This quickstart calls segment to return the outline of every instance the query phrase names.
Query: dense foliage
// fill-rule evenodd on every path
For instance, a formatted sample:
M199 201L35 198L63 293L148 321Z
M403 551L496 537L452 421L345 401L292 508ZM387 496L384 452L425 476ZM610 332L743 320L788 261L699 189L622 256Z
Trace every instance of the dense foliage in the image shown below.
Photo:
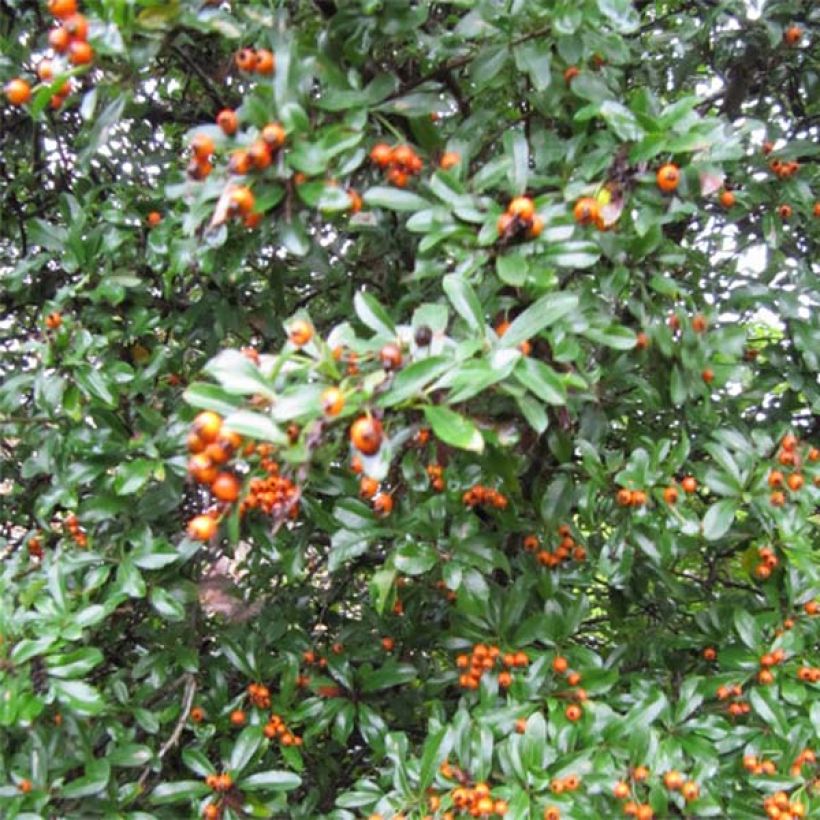
M0 199L0 551L0 813L4 817L408 818L807 817L819 811L820 569L817 532L820 495L818 57L814 39L820 8L809 0L450 0L271 0L263 2L0 0Z

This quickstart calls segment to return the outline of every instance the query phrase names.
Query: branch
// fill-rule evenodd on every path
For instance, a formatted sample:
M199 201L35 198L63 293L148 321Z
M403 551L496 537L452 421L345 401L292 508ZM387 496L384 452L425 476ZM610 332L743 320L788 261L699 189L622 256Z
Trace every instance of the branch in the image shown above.
M182 699L182 706L180 715L170 736L163 744L158 753L157 760L162 761L166 754L177 745L190 713L197 688L196 680L193 674L189 673L183 677L186 681ZM151 765L144 768L138 781L139 793L143 789L151 771Z

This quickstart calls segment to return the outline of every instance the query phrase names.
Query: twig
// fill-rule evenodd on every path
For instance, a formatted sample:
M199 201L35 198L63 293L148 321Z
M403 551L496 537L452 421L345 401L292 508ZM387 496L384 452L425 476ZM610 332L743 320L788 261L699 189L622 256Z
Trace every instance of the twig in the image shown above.
M169 751L177 745L190 713L197 688L196 680L193 674L189 673L185 676L186 681L182 699L182 706L180 715L171 735L163 744L158 753L157 760L161 761ZM147 765L143 770L138 781L139 791L141 792L150 774L151 766Z

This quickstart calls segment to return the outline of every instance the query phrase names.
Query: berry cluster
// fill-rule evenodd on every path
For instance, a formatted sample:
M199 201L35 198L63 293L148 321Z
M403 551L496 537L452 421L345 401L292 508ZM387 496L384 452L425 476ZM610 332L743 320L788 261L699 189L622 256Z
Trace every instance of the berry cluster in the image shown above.
M761 580L765 580L769 578L772 572L779 565L779 559L773 550L768 547L760 547L758 550L759 563L755 566L754 571L755 577Z
M470 786L470 776L459 767L444 761L441 765L439 771L446 780L455 780L460 784L453 789L450 796L454 808L461 812L468 813L474 817L505 816L509 809L506 801L493 797L491 787L486 782L478 782Z
M727 710L730 715L737 717L749 713L750 709L750 705L742 699L742 687L738 684L731 684L727 686L723 685L717 689L716 696L720 701L730 701L727 706Z
M492 671L498 665L504 666L503 670L498 673L498 683L500 688L507 688L512 684L513 678L510 669L525 668L529 665L529 658L524 651L508 652L502 655L498 646L488 646L482 643L476 643L470 654L459 654L456 659L456 666L461 672L459 679L459 685L464 689L475 690L479 688L482 676Z
M447 486L443 474L443 467L438 464L429 464L426 469L427 474L430 479L432 489L436 492L443 492Z
M384 143L377 143L370 152L370 159L380 168L387 171L386 176L388 181L397 187L402 188L406 187L411 177L419 173L423 167L423 162L413 148L407 145L400 145L392 147Z
M509 241L518 237L524 233L528 239L537 238L542 233L544 226L543 220L537 215L533 200L526 196L519 196L512 199L509 203L506 211L498 218L497 227L499 235L504 241Z
M476 484L465 492L462 497L464 505L471 508L481 505L486 505L499 510L503 510L507 508L509 502L506 496L496 489L479 484Z
M764 759L765 758L750 754L743 756L742 766L749 772L757 776L763 775L772 776L776 773L776 767L773 761Z
M800 820L807 816L805 804L799 801L790 801L789 797L786 792L779 790L765 798L763 802L763 808L767 817L773 820Z
M247 689L249 699L255 708L266 709L270 708L271 703L270 692L266 685L255 683L250 683Z
M791 467L795 470L786 477L780 469L772 469L769 473L767 480L771 490L770 503L776 507L783 507L788 499L783 491L784 484L794 494L798 493L804 485L805 481L800 469L804 461L804 457L799 448L799 439L789 432L781 441L777 457L780 466ZM805 456L806 461L813 463L820 461L820 449L812 447L806 451Z
M584 561L587 556L585 548L574 540L571 534L571 530L568 525L562 524L558 529L558 537L561 539L554 551L541 548L541 542L538 536L534 534L527 535L523 541L523 546L526 551L536 553L536 558L541 565L551 568L556 568L571 558L577 561Z
M86 548L88 544L87 533L80 525L77 516L71 513L65 520L65 525L78 548Z
M253 73L265 76L271 75L275 72L276 66L276 59L274 54L270 50L264 49L255 49L248 47L244 47L237 52L234 59L236 67L241 71L247 73Z
M278 739L282 746L300 746L304 743L302 737L291 732L283 720L280 715L273 713L262 729L264 734L268 739Z

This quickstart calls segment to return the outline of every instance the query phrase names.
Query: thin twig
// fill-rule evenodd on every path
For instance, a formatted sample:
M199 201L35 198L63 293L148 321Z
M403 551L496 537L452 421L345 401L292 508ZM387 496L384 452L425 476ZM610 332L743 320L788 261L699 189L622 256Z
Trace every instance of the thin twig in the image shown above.
M158 753L157 760L161 761L169 751L177 745L181 736L182 732L190 714L197 688L196 680L193 674L189 673L185 676L186 682L182 698L182 706L180 715L171 735L163 744ZM138 782L140 793L150 775L151 765L144 767Z

